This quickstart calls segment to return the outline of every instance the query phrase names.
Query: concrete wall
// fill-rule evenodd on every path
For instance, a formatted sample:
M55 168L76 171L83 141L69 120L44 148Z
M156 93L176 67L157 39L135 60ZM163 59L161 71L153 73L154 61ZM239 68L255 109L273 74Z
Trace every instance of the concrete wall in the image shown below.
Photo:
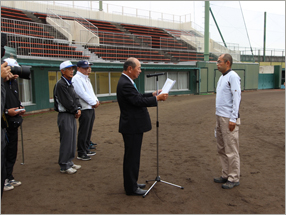
M258 89L258 80L259 68L259 64L254 63L254 64L250 63L244 64L246 63L233 63L232 69L240 76L241 80L241 89L244 90L249 90ZM200 93L216 92L216 85L221 75L221 73L217 68L216 63L212 62L206 62L200 61L202 62L197 62L197 67L201 68L200 69L201 77L201 88Z
M85 18L89 19L104 20L114 22L120 22L132 24L144 25L156 27L176 29L187 30L192 30L191 22L184 22L178 23L169 21L153 20L149 18L142 18L134 16L128 16L119 14L111 13L107 13L103 11L87 10L78 8L68 7L59 6L59 5L46 4L35 1L31 2L27 1L1 1L1 5L4 6L35 12L44 13L48 13L47 8L55 10L67 11L64 13L74 12Z

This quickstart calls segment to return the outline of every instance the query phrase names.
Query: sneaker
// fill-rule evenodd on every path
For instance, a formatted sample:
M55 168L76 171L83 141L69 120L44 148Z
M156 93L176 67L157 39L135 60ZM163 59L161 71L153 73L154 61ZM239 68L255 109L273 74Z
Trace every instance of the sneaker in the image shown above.
M220 177L218 178L214 178L214 182L217 183L225 183L229 180L226 178Z
M89 145L88 149L96 149L91 143L90 146Z
M16 187L14 186L17 186L21 185L21 182L19 181L17 181L13 179L14 180L10 180L9 182L12 186Z
M222 185L222 188L227 189L231 189L236 186L240 185L240 183L238 182L233 182L227 181L226 183Z
M92 156L96 154L96 152L91 151L87 152L88 157L89 156Z
M4 187L4 191L8 191L14 189L14 186L10 184L8 179L6 179L5 182Z
M75 164L71 167L77 170L81 168L81 165L77 165Z
M92 145L97 145L97 144L92 142L91 140L90 143Z
M60 172L62 173L73 174L77 172L77 170L73 168L70 168L66 170L62 170L61 168Z
M90 157L86 155L81 155L83 156L78 156L77 159L85 161L91 160L91 157Z

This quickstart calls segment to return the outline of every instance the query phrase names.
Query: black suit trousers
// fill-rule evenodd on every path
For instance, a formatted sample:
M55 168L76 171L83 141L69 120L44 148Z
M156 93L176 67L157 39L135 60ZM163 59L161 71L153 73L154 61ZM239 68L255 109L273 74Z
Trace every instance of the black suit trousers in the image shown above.
M14 179L13 174L13 169L17 158L18 146L18 128L6 128L8 140L6 147L6 155L5 153L6 161L6 178L10 180L12 180Z
M143 136L143 133L139 133L135 134L122 134L124 140L125 150L123 166L124 186L126 194L131 194L136 190L138 186L137 184L139 172L140 162L141 148Z
M78 156L86 155L89 150L90 141L93 127L94 122L95 118L95 113L94 109L87 109L81 111L81 115L79 118L79 127L78 131L77 148Z

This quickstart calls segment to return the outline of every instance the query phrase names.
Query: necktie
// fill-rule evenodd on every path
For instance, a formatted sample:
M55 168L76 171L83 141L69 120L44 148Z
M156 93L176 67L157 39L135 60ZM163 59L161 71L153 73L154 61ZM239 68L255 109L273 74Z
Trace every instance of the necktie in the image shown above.
M137 91L138 91L135 81L133 84Z

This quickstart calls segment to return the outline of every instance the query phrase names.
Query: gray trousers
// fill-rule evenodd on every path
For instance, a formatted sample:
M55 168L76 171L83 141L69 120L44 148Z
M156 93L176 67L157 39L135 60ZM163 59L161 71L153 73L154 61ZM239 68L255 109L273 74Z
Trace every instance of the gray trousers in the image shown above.
M75 158L76 144L77 125L76 122L75 115L68 113L59 113L58 116L58 121L57 121L59 129L60 135L60 145L59 156L59 160L58 162L62 170L66 170L72 167L74 163L73 162L74 156Z

